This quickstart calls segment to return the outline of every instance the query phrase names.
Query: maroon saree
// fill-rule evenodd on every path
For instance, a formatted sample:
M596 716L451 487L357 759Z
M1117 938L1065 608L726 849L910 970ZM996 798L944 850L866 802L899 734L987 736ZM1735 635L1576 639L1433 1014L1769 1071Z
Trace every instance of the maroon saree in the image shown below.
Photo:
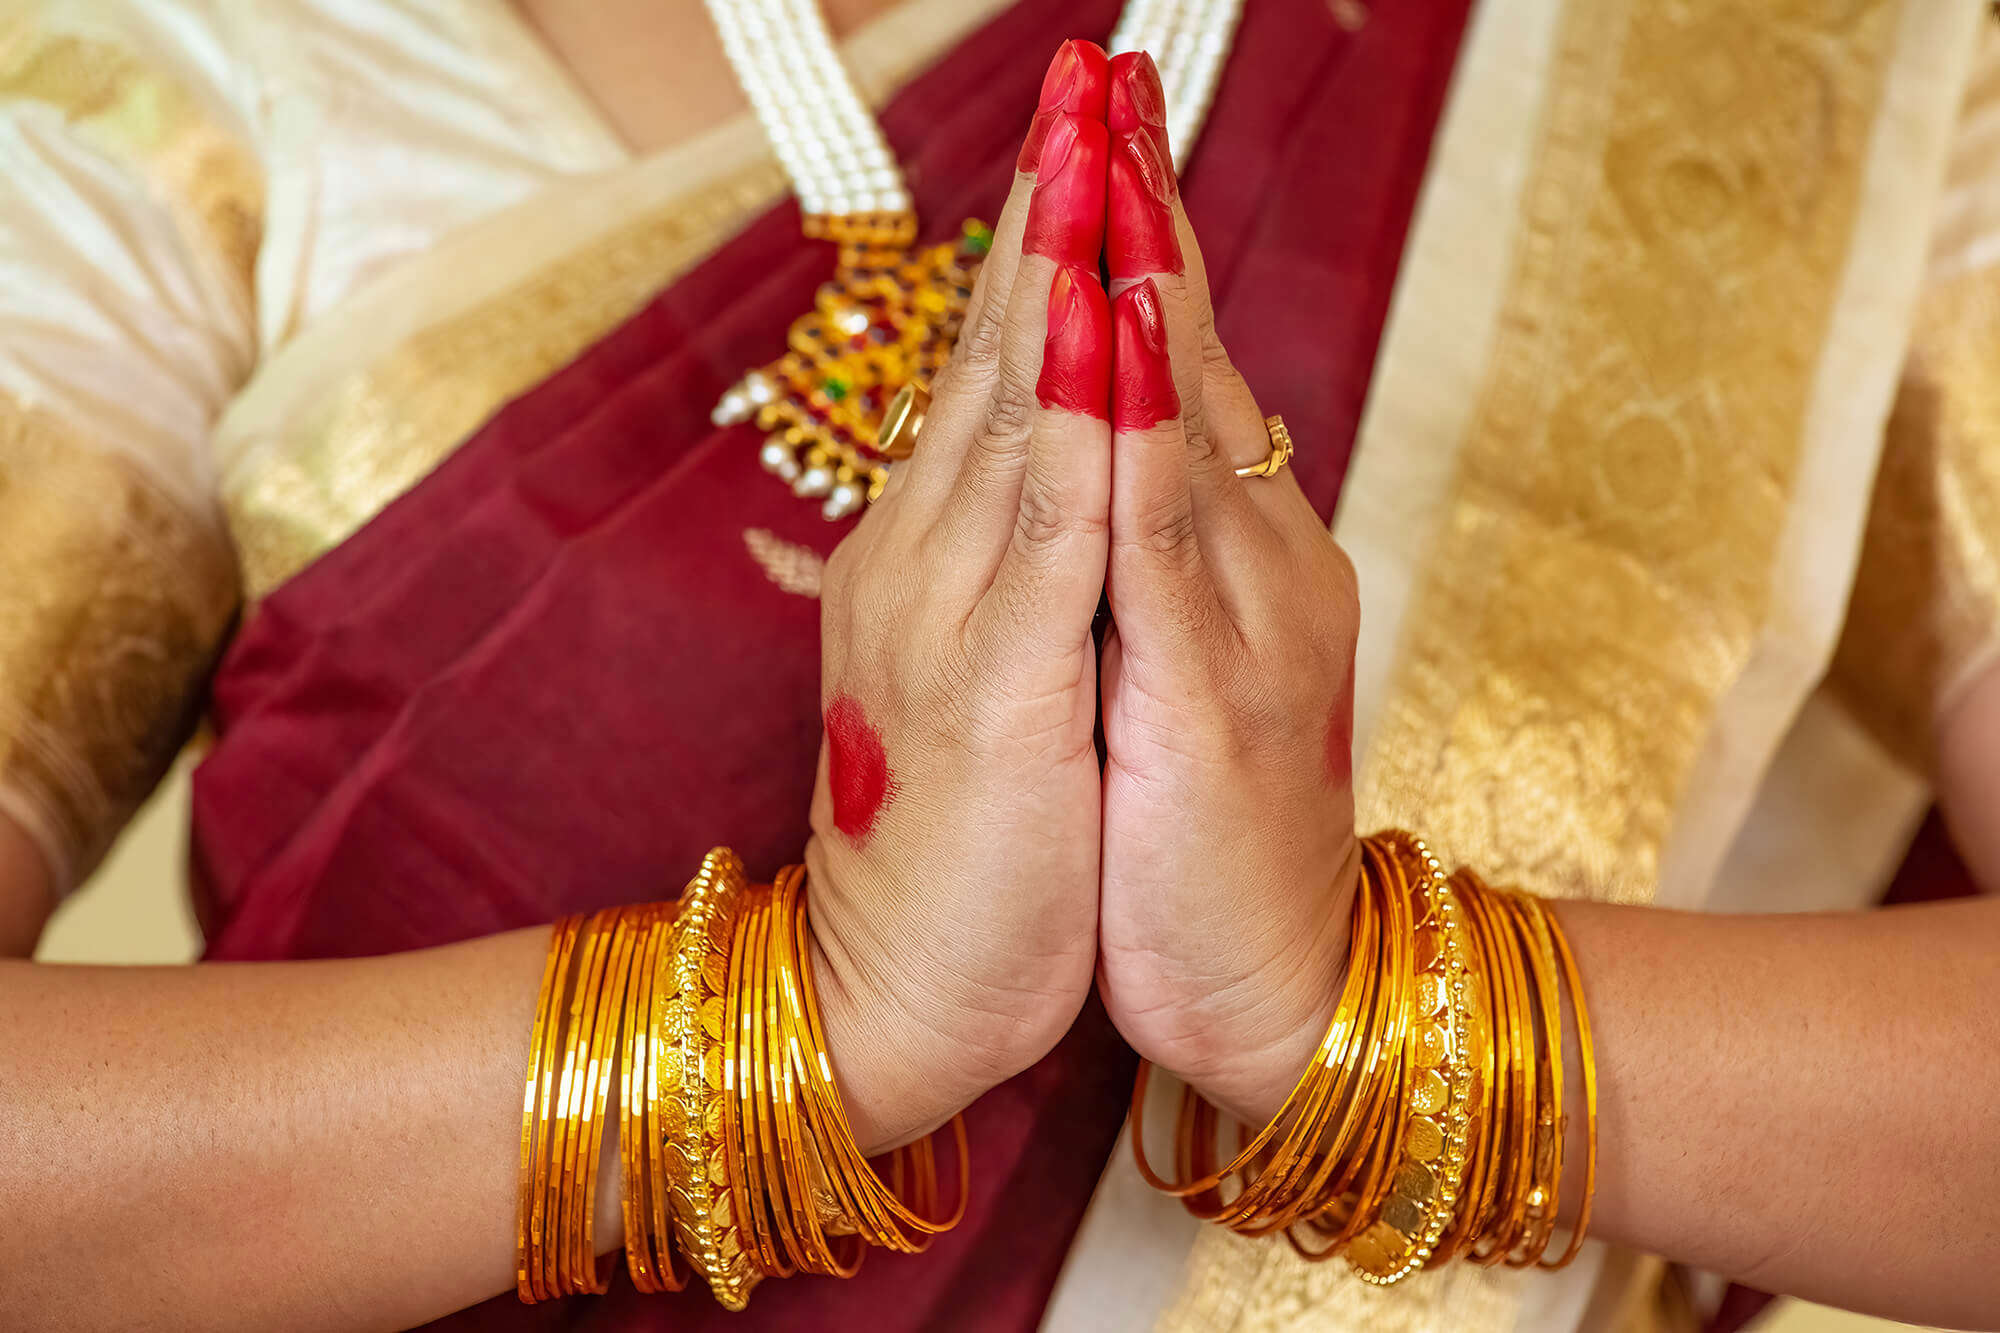
M570 365L496 415L427 479L258 607L227 654L214 688L218 741L195 778L195 856L212 959L271 959L371 954L429 946L678 890L709 845L731 843L759 875L797 858L820 735L817 602L779 589L745 545L749 529L826 553L844 532L759 469L754 430L710 426L710 406L744 368L769 358L833 265L830 246L801 239L794 205L769 213ZM1394 272L1469 0L1402 0L1347 32L1322 0L1257 0L1246 15L1184 191L1207 256L1223 336L1269 410L1285 412L1300 446L1297 473L1318 507L1330 513L1352 443ZM1133 1058L1094 1008L1053 1054L970 1109L975 1183L966 1223L922 1257L873 1256L857 1280L767 1283L744 1315L726 1316L703 1294L641 1300L621 1281L607 1298L525 1308L508 1296L445 1321L460 1327L1033 1329L1122 1120ZM933 235L998 212L1048 55L1063 36L1107 37L1115 0L1024 0L903 91L883 118Z

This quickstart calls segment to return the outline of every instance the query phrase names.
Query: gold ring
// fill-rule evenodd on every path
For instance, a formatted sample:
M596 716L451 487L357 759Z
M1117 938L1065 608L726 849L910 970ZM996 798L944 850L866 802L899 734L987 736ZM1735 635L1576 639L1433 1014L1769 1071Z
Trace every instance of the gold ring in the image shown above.
M888 405L878 429L876 451L893 461L907 459L913 452L930 403L930 394L913 382L908 382L900 389Z
M1271 447L1268 455L1257 464L1235 468L1235 474L1240 477L1273 477L1289 463L1294 451L1294 445L1288 430L1280 416L1273 415L1264 419Z

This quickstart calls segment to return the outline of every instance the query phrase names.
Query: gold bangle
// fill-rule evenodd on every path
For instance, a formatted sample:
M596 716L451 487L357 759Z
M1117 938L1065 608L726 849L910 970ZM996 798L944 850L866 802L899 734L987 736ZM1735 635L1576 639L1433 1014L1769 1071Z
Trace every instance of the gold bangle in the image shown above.
M555 923L545 964L531 1036L524 1100L517 1221L517 1291L523 1303L534 1303L556 1295L543 1280L544 1205L549 1159L546 1146L554 1082L553 1070L560 1045L562 1002L570 957L583 919L573 915Z
M1377 1285L1394 1285L1422 1267L1452 1220L1464 1176L1470 1126L1478 1096L1474 1073L1481 1043L1467 1002L1470 942L1464 920L1441 865L1421 840L1411 840L1405 854L1418 862L1423 880L1416 917L1416 974L1411 1007L1408 1114L1393 1191L1378 1219L1346 1248L1350 1264L1364 1280Z
M1596 1094L1594 1056L1579 969L1554 914L1531 895L1493 890L1465 869L1450 877L1421 840L1394 830L1362 839L1362 874L1354 902L1348 975L1321 1049L1276 1116L1219 1170L1213 1165L1217 1114L1191 1089L1184 1090L1176 1139L1177 1183L1161 1179L1146 1161L1144 1113L1149 1070L1142 1063L1132 1105L1135 1157L1148 1183L1181 1197L1190 1211L1250 1236L1278 1230L1308 1259L1344 1254L1364 1280L1385 1286L1462 1253L1477 1262L1558 1267L1573 1258L1583 1238L1596 1178ZM1588 1122L1580 1212L1563 1255L1545 1260L1565 1182L1565 1132L1579 1081ZM1580 1079L1572 1075L1564 1046L1565 1003L1579 1026Z
M730 941L739 918L745 882L742 867L732 851L712 849L682 896L671 958L671 991L663 1018L664 1057L661 1062L663 1155L674 1227L685 1259L709 1284L719 1303L731 1311L741 1311L760 1276L744 1255L731 1210L727 1164L720 1150L723 1083L722 1036Z

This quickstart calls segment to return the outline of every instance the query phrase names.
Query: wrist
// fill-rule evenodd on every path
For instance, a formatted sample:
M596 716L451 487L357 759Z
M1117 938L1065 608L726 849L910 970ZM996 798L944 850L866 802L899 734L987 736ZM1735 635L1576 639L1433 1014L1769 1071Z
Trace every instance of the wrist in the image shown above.
M1313 1060L1335 1018L1348 975L1350 960L1350 908L1359 870L1358 844L1341 873L1340 887L1332 899L1337 908L1323 915L1288 957L1281 973L1260 978L1261 1001L1227 1030L1215 1033L1215 1052L1195 1068L1174 1071L1213 1104L1255 1127L1274 1119Z
M914 1141L939 1128L987 1089L954 1077L950 1050L941 1048L942 1024L926 1023L907 998L894 992L878 950L833 928L837 913L815 909L810 916L810 966L829 1058L852 1133L865 1155L873 1156ZM810 897L822 904L838 899L817 838L806 851Z

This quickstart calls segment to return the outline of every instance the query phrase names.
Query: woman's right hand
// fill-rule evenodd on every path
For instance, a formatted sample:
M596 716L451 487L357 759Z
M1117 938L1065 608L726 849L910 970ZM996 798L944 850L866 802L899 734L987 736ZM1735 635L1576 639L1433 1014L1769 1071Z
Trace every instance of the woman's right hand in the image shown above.
M1094 44L1072 40L1057 53L951 362L939 377L917 449L830 560L823 583L823 707L826 726L807 847L816 972L830 1049L858 1139L871 1152L919 1136L1045 1054L1067 1030L1093 983L1099 865L1100 778L1093 742L1097 690L1092 625L1106 573L1110 472L1108 303L1097 273L1105 210L1107 56Z

